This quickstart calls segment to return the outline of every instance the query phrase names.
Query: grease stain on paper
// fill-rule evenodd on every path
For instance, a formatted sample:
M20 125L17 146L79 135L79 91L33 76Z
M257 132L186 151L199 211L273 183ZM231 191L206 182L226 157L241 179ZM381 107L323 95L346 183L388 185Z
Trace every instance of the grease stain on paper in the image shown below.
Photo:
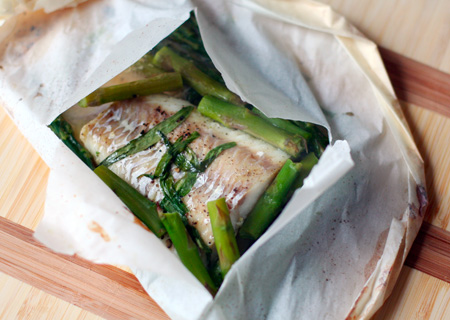
M105 242L109 242L111 239L104 229L96 222L95 221L91 221L91 222L88 226L89 230L90 230L96 233L100 234L100 235Z

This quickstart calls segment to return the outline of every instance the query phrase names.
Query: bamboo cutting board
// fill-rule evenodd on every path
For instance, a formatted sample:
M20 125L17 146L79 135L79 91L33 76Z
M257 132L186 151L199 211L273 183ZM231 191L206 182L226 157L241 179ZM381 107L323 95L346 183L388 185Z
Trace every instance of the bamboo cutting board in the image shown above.
M337 0L328 2L347 17L368 36L384 46L428 64L433 68L419 64L388 51L381 51L399 96L413 104L403 104L405 113L417 143L426 161L426 174L431 203L427 220L432 224L424 228L413 250L414 255L409 255L407 264L414 268L404 267L398 283L391 297L375 319L450 319L450 287L447 276L443 271L450 270L446 248L449 243L445 229L450 230L450 192L447 183L450 172L450 152L447 146L450 141L450 127L448 95L450 86L446 73L450 73L450 1L401 1ZM0 319L63 319L123 319L129 316L140 319L167 319L166 315L145 295L133 276L117 268L93 265L79 258L54 255L33 241L30 230L35 228L43 212L43 205L48 169L17 130L2 109L0 115L0 214L7 219L0 219L0 270L26 282L32 283L34 288L5 275L0 276ZM37 289L42 289L71 303L58 299ZM441 74L436 69L447 72Z

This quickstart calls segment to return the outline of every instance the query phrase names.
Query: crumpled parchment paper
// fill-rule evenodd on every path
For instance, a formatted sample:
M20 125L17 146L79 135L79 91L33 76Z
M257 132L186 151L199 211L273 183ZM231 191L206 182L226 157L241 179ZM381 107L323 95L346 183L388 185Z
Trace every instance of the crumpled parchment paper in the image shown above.
M327 6L309 0L283 1L258 0L210 1L205 0L141 1L98 0L84 2L76 7L47 13L42 10L11 15L0 29L0 83L2 90L0 101L20 129L51 168L44 216L34 236L55 251L82 256L95 262L129 265L150 295L173 319L368 319L379 308L391 290L422 220L426 199L422 159L416 149L375 45ZM278 219L232 268L214 299L159 240L139 226L118 198L73 154L56 137L46 126L58 115L132 64L189 17L189 11L195 9L205 46L229 88L270 116L313 122L327 127L333 140L301 189L297 191ZM43 1L42 7L49 12L57 8ZM90 109L81 112L99 112Z

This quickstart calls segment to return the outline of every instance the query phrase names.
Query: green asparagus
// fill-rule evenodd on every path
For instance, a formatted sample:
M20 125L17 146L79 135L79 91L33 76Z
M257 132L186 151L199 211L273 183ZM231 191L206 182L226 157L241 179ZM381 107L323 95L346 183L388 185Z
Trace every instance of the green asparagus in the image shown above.
M61 116L58 116L48 127L61 139L63 143L83 161L87 166L93 170L95 168L95 164L92 156L87 149L82 146L75 138L73 134L73 130L70 124Z
M157 237L161 238L166 233L163 225L159 217L156 204L148 199L119 177L114 173L104 166L99 166L94 171L100 179L102 179L116 194L124 203L136 217L142 221Z
M291 121L278 118L270 118L265 115L261 111L256 108L252 106L250 109L251 111L272 124L273 125L286 131L290 133L302 136L304 139L308 140L312 137L311 133L303 129L296 125L292 122Z
M217 291L217 288L215 284L212 280L208 272L201 259L198 249L188 233L178 213L165 213L162 221L182 262L186 267L214 296Z
M184 80L202 96L211 95L225 100L238 105L245 105L240 98L229 90L222 84L209 77L195 66L193 62L181 57L168 47L162 47L155 55L153 62L156 66L168 70L174 70L181 73Z
M192 60L199 69L215 80L223 84L224 83L220 73L215 67L211 59L205 50L196 19L194 13L191 12L190 18L165 39L160 42L152 51L152 53L156 53L162 47L166 46L172 49L181 56L187 59Z
M160 131L166 135L177 127L189 116L193 109L192 105L183 108L179 111L169 118L161 122L156 125L145 134L129 142L128 144L114 152L102 161L101 165L108 166L126 157L134 154L149 148L155 144L160 140L160 136L156 133Z
M314 126L312 130L313 134L315 138L310 141L311 145L310 149L315 153L319 159L326 147L329 143L328 133L327 133L326 129L320 126Z
M233 264L239 259L240 255L235 236L233 227L231 222L228 208L224 198L220 198L220 199L208 202L207 206L211 222L211 225L217 250L219 257L220 265L223 277L227 274Z
M189 225L188 220L186 216L188 209L181 199L182 196L178 193L172 177L171 176L160 179L160 185L164 195L164 197L160 203L161 208L166 212L175 212L179 214L188 232L199 248L203 250L207 254L211 254L211 249L205 244L197 230L193 227Z
M134 98L140 96L144 96L152 94L175 90L181 88L183 84L182 79L180 74L176 72L169 73L166 73L155 75L149 78L145 79L112 86L99 88L81 100L78 104L81 107L88 107L101 105L108 102L124 100Z
M149 53L147 53L140 59L134 64L130 67L130 70L147 78L157 75L162 74L167 72L153 65L153 56Z
M294 186L291 191L294 191L302 186L303 186L304 179L308 176L312 169L317 163L318 159L314 153L310 153L300 162L302 166L301 166L299 175L297 179L294 184Z
M254 240L258 239L276 218L289 198L287 197L300 173L301 163L295 163L288 159L273 181L268 188L257 202L257 203L246 219L239 232L240 237Z
M198 107L198 111L202 114L230 128L239 129L267 142L289 154L294 157L298 157L304 151L305 145L304 139L298 135L294 135L286 131L272 125L265 120L256 115L249 110L232 104L212 96L205 96L201 101Z

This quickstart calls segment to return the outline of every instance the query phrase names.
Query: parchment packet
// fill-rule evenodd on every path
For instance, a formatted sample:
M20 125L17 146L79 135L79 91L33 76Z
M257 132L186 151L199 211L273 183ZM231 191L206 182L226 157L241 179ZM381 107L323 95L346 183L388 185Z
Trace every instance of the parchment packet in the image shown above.
M51 169L44 217L34 236L55 251L78 255L99 263L125 264L130 266L151 296L173 319L293 319L317 319L370 318L390 292L422 220L426 200L422 162L404 120L375 45L325 5L306 0L292 1L116 1L89 1L71 9L66 9L47 14L40 11L13 16L0 29L0 76L2 104ZM56 117L83 97L125 69L188 18L191 9L196 12L205 47L229 88L270 116L309 121L326 126L333 141L301 189L297 191L278 219L232 268L214 299L159 240L136 224L133 217L113 193L45 127Z

